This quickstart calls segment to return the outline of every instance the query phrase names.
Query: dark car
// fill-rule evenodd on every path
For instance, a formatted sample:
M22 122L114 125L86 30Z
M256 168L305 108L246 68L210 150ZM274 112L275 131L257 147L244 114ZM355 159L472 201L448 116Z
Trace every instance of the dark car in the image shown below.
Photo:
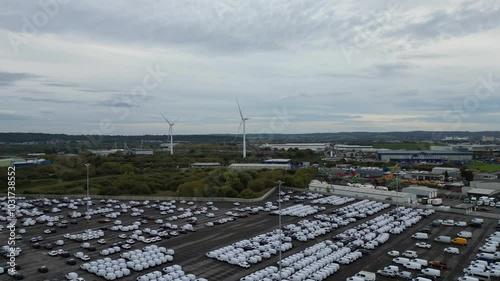
M47 244L43 247L48 250L49 250L53 249L53 245L49 243L50 244Z
M432 230L429 228L424 228L419 231L420 232L430 234L431 234Z
M397 274L393 271L389 270L379 270L376 273L377 275L381 275L382 276L394 278L396 275Z
M38 268L38 272L43 273L47 273L49 271L47 267L48 266L42 266Z
M41 247L42 246L38 243L33 243L32 246L33 249L40 249Z
M66 258L70 257L70 254L67 252L63 252L58 255L61 257Z
M19 273L15 273L15 274L11 276L16 280L23 280L24 278L24 276L23 275Z
M66 264L71 265L76 265L77 263L78 262L74 259L68 259L67 261L66 259Z

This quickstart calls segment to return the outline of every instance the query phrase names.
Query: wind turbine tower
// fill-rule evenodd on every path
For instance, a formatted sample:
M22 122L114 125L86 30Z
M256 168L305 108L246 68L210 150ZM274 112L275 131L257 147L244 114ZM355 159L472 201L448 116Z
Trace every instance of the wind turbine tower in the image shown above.
M163 114L161 114L162 116L169 125L169 129L170 145L170 154L173 155L173 127L178 120L180 118L177 118L174 122L170 122Z
M237 102L237 103L241 119L237 134L237 136L241 128L242 125L243 127L243 158L246 158L246 129L245 124L246 126L246 121L250 119L251 118L245 118L242 113L239 103L238 99Z

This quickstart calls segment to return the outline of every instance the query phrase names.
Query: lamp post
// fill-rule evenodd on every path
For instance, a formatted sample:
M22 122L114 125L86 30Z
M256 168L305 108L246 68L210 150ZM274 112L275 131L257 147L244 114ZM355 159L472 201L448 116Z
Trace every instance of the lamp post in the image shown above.
M282 279L282 254L282 239L281 222L281 218L282 214L281 209L281 186L283 182L280 179L278 182L277 180L278 188L278 193L279 221L279 280L281 281Z
M88 224L89 218L89 187L89 168L90 164L88 163L85 164L87 171L87 194L86 198L87 212L86 216L87 222Z

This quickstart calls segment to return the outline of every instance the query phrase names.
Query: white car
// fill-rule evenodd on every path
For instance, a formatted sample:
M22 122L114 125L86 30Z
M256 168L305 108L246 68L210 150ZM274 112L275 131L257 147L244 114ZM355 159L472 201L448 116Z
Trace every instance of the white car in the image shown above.
M455 226L465 226L463 227L467 226L467 223L463 221L457 221L456 223L455 221Z
M459 249L455 247L448 247L444 249L444 252L447 253L455 254L459 254Z
M431 248L431 244L430 244L423 242L419 242L415 244L415 246L421 248L425 248L429 249Z
M240 203L238 202L234 202L234 204L232 205L236 206L240 206Z
M399 251L391 251L387 253L389 254L388 255L395 257L399 257L400 254Z

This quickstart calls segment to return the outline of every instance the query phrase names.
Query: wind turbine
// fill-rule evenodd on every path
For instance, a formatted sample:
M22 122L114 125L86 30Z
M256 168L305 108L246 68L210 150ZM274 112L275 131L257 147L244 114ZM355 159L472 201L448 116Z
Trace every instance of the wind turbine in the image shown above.
M173 127L177 121L178 121L180 117L175 120L174 122L170 122L163 114L161 114L162 116L169 125L169 129L170 145L170 154L173 155Z
M240 130L242 125L243 125L243 158L246 158L246 130L245 125L246 121L250 119L251 118L245 118L242 113L239 103L238 99L237 98L237 103L239 111L241 117L241 121L237 132L236 137L238 136Z

